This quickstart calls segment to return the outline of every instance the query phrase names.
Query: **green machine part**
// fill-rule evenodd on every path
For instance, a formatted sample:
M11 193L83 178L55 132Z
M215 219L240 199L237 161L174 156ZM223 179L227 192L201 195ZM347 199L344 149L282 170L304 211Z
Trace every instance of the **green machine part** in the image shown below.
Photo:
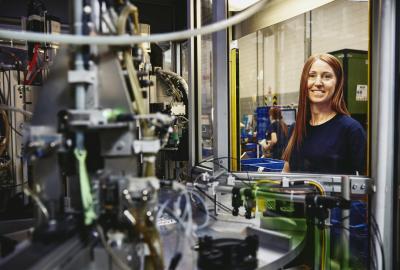
M368 112L368 100L369 96L368 81L368 52L359 50L345 49L329 53L335 56L342 62L344 73L344 95L347 107L352 117L359 121L362 126L367 130Z

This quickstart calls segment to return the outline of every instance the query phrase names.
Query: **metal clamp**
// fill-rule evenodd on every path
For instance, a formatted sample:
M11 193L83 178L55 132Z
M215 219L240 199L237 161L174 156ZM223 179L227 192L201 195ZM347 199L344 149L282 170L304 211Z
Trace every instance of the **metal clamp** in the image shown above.
M142 153L156 153L160 150L161 146L160 142L157 138L156 140L135 140L133 143L133 147L135 154Z
M83 83L94 84L96 81L97 77L95 72L94 71L84 70L69 70L68 73L68 82L72 84L77 83Z
M103 125L107 124L108 120L105 114L100 110L68 110L68 117L69 123L67 123L71 126L92 126Z

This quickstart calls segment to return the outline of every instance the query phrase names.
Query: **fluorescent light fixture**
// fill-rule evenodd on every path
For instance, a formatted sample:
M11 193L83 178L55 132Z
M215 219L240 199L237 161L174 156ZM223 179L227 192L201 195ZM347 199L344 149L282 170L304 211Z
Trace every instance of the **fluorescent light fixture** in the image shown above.
M235 11L235 12L244 10L245 9L257 2L260 0L229 0L229 11Z

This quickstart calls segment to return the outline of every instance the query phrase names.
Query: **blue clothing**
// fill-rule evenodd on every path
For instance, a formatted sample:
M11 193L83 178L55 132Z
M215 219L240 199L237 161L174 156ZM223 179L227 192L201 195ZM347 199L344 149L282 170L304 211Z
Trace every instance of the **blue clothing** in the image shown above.
M357 173L361 174L365 174L366 155L366 134L360 123L348 116L338 114L328 121L320 125L311 126L308 122L306 128L306 135L300 147L294 146L289 163L291 172L299 172L341 174L346 174L353 175Z
M282 155L287 145L288 141L288 135L285 136L284 132L281 127L279 121L275 121L269 126L268 131L269 138L271 133L275 132L277 136L277 142L272 148L272 158L275 159L282 159Z

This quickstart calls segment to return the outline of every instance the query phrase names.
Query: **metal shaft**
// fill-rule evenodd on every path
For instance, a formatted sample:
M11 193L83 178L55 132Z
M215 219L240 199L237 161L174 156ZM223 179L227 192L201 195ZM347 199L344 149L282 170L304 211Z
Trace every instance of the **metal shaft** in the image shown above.
M350 235L349 227L350 223L350 210L342 209L342 220L343 228L341 231L340 239L341 249L341 269L348 269L349 265L349 257ZM341 189L341 195L344 199L349 200L350 200L350 180L348 176L342 176ZM343 229L346 228L348 229Z

